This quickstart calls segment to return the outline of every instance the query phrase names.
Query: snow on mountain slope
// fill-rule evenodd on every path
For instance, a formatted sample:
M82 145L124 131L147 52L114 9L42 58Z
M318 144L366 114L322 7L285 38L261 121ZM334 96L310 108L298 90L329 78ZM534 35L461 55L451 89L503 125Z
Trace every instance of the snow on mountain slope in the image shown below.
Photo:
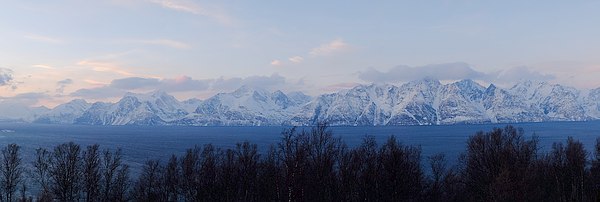
M533 122L538 122L543 121L546 119L540 111L530 104L528 102L521 94L513 94L508 91L496 87L495 85L491 84L484 93L482 99L482 103L487 115L491 122L498 123Z
M46 113L49 109L45 107L29 107L20 103L14 102L0 102L0 122L31 122L33 121L42 114Z
M288 124L290 115L299 108L302 103L298 100L292 100L284 93L280 91L270 92L263 89L253 88L247 86L243 86L232 93L220 93L202 102L193 113L181 120L175 121L174 124L183 125L276 125Z
M440 100L438 108L437 107L439 123L443 124L462 123L477 123L490 122L489 116L487 118L482 102L482 95L486 88L471 80L463 80L461 81L443 86L440 90L438 96Z
M574 88L555 84L549 84L545 82L539 82L525 81L517 84L509 90L515 95L521 95L524 102L528 103L531 107L542 111L546 120L561 121L580 121L588 119L585 114L581 101L580 95L580 91Z
M373 85L359 85L347 91L338 93L322 95L303 107L300 112L296 114L292 120L296 123L313 124L319 122L327 122L333 125L384 125L389 120L392 108L395 102L393 99L397 97L397 87L389 85Z
M42 114L32 122L39 123L48 123L67 124L71 124L87 110L91 105L91 104L81 99L76 99L66 103L59 105L47 112Z
M600 119L600 88L584 92L570 87L542 82L527 81L519 83L508 89L499 88L492 84L486 88L471 80L463 80L452 83L443 84L433 79L421 79L398 86L387 84L358 85L351 89L322 95L312 98L300 92L285 93L281 91L272 91L244 86L233 92L218 94L205 100L192 99L181 102L164 92L160 91L144 94L129 93L116 103L88 103L82 100L75 100L58 106L51 110L28 108L20 112L15 120L43 123L110 125L180 125L215 126L312 125L321 122L326 122L332 125L425 125L469 123L506 123L552 121L576 121ZM2 113L10 115L9 110Z
M310 125L319 122L325 122L335 125L426 125L435 124L437 120L436 112L433 106L435 95L441 84L435 80L426 79L408 83L399 87L385 84L381 85L372 84L370 85L359 85L347 91L319 96L308 104L298 113L291 119L296 123L302 123Z
M183 107L188 113L192 113L196 110L198 106L200 106L203 101L199 99L193 98L191 99L185 100L181 102L181 103Z
M128 93L119 101L113 104L107 103L95 103L80 117L75 120L75 123L80 124L103 125L162 125L172 121L178 120L184 117L188 114L180 102L173 97L161 91L156 91L149 94L140 94Z
M590 90L586 98L584 98L584 112L585 110L587 116L591 119L600 119L600 88L595 88L597 89Z

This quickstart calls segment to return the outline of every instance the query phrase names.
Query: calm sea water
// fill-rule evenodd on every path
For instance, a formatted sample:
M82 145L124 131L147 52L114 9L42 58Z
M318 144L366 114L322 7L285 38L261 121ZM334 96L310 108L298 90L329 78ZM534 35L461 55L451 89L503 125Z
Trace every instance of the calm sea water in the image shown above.
M138 172L143 162L150 159L156 159L167 160L171 154L182 155L186 149L210 143L220 148L233 148L237 142L248 141L258 144L261 151L265 151L271 144L276 144L281 138L281 131L288 127L210 127L150 126L93 126L71 125L25 124L0 123L0 146L15 142L23 148L23 160L29 164L33 158L35 149L39 147L51 148L59 144L72 141L83 146L98 144L103 148L122 148L125 159L132 168L134 174ZM445 153L449 162L454 162L460 153L465 151L466 142L469 137L479 131L488 131L496 127L505 127L507 124L486 124L480 125L422 126L352 127L331 127L335 136L342 137L343 141L351 147L358 145L366 135L373 135L380 145L391 135L395 135L397 139L406 144L421 146L423 158L438 153ZM539 137L541 150L546 151L550 149L553 142L565 142L569 135L584 143L587 150L591 151L596 138L600 136L600 121L591 122L565 122L512 124L517 127L523 128L528 136L535 134Z

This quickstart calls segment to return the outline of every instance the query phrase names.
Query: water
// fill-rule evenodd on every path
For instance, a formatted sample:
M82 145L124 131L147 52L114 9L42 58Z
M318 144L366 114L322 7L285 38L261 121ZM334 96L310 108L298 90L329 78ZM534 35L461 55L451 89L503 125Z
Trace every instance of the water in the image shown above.
M95 126L0 123L0 145L15 143L23 147L23 158L26 164L31 163L36 148L42 147L50 149L59 144L72 141L83 146L98 144L103 148L115 149L120 147L123 151L124 158L131 167L134 175L139 172L140 167L146 160L155 159L167 160L171 154L182 155L186 149L210 143L220 148L233 148L237 142L248 141L259 145L259 150L264 151L272 144L276 144L281 138L281 131L289 127L205 127L157 126ZM489 131L496 127L503 127L507 124L486 124L480 125L422 126L353 127L331 127L335 136L341 137L348 146L352 147L361 143L366 134L373 135L380 145L391 135L395 135L397 139L405 144L422 146L422 158L438 153L445 153L449 162L454 162L460 153L465 151L466 139L478 131ZM512 124L524 129L527 136L535 134L540 138L541 151L549 151L553 142L565 142L569 135L584 143L588 151L592 150L596 138L600 136L600 121L590 122L561 122Z

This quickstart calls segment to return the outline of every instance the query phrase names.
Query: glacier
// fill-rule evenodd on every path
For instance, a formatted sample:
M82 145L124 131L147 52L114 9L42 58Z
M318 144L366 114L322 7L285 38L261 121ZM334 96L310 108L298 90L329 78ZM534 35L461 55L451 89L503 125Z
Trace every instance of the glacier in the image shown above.
M25 122L59 124L108 125L172 125L195 126L306 126L324 122L336 126L432 125L537 122L560 121L583 121L600 119L600 88L585 91L563 85L534 81L524 81L504 89L490 83L487 87L468 79L445 84L437 80L426 78L405 83L401 85L381 84L372 84L358 85L350 89L311 97L301 92L268 91L264 89L243 86L232 92L218 94L205 100L193 99L181 101L163 91L156 91L144 94L126 93L118 102L112 103L103 102L89 103L80 98L51 108L28 108L21 117L13 117ZM12 115L0 113L3 121Z

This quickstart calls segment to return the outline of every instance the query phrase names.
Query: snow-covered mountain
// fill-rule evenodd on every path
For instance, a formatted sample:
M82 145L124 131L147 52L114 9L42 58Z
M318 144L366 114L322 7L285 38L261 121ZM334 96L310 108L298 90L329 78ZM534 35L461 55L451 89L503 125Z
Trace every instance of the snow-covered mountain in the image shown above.
M193 112L183 119L172 122L172 124L181 125L200 125L204 126L211 125L284 125L289 124L288 120L290 116L309 100L304 94L295 93L292 98L280 91L271 92L261 89L252 88L247 86L244 86L231 93L220 93L202 102Z
M70 124L74 123L75 119L81 117L86 110L88 110L91 104L81 99L78 99L59 105L52 109L42 114L33 121L39 123L51 123Z
M50 110L34 110L21 120L39 123L109 125L180 125L213 126L312 125L321 122L326 122L332 125L426 125L488 123L507 123L553 121L579 121L600 119L600 88L587 91L583 91L570 87L543 82L523 81L510 88L503 89L491 84L485 87L471 80L463 80L452 83L443 84L433 79L422 79L397 86L388 84L379 84L359 85L351 89L320 95L314 98L299 92L285 93L281 91L272 91L244 86L231 93L221 93L205 100L192 99L180 101L162 91L157 91L146 94L129 93L116 103L88 103L83 100L75 100L58 106Z
M116 103L95 103L79 117L74 120L74 124L105 125L164 125L170 122L178 120L185 117L188 113L185 109L184 105L172 96L160 91L156 91L149 94L141 94L129 93Z

